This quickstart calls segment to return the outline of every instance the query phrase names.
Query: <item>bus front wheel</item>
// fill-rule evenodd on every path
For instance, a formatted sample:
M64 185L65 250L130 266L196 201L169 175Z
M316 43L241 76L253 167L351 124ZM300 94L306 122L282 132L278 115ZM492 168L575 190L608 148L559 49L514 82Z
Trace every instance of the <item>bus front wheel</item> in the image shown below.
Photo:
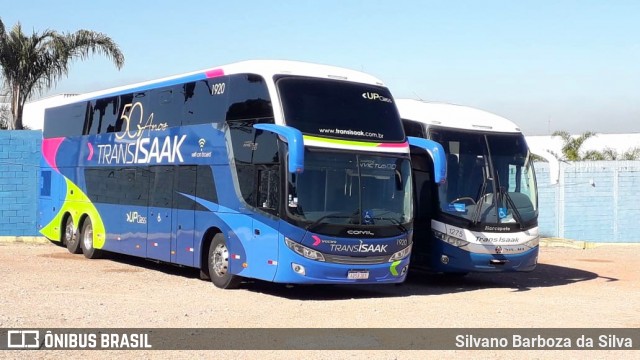
M207 263L210 279L216 287L224 289L230 289L237 288L240 283L240 277L230 273L229 264L229 260L230 254L223 234L219 233L214 236L209 248L208 259Z
M73 254L80 254L80 243L78 238L77 229L76 229L71 215L68 215L65 222L64 229L64 233L63 242L66 246L69 252Z
M81 234L81 245L82 251L85 257L91 259L100 258L102 255L102 251L93 247L93 236L94 236L92 224L90 218L86 218L86 219L83 223Z

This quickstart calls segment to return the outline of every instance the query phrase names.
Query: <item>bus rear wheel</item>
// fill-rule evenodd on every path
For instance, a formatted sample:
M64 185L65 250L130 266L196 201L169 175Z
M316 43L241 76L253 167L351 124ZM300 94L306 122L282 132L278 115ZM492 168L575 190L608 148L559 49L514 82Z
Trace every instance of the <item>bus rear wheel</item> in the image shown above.
M240 277L230 273L229 264L229 260L230 254L223 234L217 233L210 244L207 264L210 278L214 285L219 288L226 289L230 289L237 288L241 281Z
M80 249L80 243L78 237L77 231L72 218L70 214L65 220L64 229L64 235L62 240L65 245L70 253L75 254L79 254L81 250Z
M102 257L102 251L93 247L93 236L94 236L92 224L90 218L87 218L83 223L81 234L81 244L82 252L85 257L89 259L94 259Z

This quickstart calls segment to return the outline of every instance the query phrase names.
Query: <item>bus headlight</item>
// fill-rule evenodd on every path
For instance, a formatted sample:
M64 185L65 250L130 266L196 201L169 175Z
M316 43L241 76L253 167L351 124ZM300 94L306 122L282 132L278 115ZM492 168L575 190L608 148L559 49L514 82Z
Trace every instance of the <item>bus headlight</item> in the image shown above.
M389 258L388 262L391 262L401 260L405 258L410 255L411 251L412 245L410 245L405 248L395 253Z
M459 247L463 247L469 244L469 242L465 240L457 238L436 230L432 230L434 235L436 238L454 246Z
M321 261L325 261L324 257L321 253L317 251L304 246L286 237L285 238L285 244L291 249L298 254L304 257L312 260Z
M533 248L539 245L539 243L540 237L538 236L533 239L523 244L525 246L529 248Z

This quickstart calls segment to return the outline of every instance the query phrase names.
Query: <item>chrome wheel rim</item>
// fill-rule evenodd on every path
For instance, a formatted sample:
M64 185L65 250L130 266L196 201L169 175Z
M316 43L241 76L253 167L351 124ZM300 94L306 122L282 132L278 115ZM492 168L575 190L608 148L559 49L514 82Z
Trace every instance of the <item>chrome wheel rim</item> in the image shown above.
M92 249L93 245L93 234L92 225L88 224L85 229L83 233L83 241L85 249L89 250Z
M221 277L225 276L228 272L229 263L228 260L229 256L229 252L225 244L218 244L214 250L212 257L212 261L213 269L217 277Z
M69 220L66 225L65 230L65 241L68 242L73 242L75 239L75 233L73 223L73 221Z

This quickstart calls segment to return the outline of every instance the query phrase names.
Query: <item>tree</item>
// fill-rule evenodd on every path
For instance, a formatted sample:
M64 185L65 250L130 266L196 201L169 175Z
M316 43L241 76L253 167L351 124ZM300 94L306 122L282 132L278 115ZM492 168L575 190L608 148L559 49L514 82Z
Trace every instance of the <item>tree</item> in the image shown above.
M7 129L9 125L10 114L8 106L8 104L1 102L0 103L0 129ZM0 93L0 98L5 99L6 95Z
M20 23L16 23L10 32L6 31L4 24L0 18L0 64L3 86L7 88L10 101L11 120L8 125L8 129L23 129L22 116L24 105L29 98L36 92L41 93L51 88L62 77L67 75L70 62L75 59L83 60L94 54L101 54L111 59L117 68L121 69L124 63L124 57L119 48L111 38L101 33L87 30L79 30L73 33L61 33L51 30L46 30L41 33L37 32L28 35L23 32Z
M563 142L562 151L563 157L559 160L574 161L578 161L586 159L580 155L580 151L582 146L586 140L597 135L593 132L586 132L576 137L574 137L566 131L555 131L551 136L559 136ZM585 155L592 157L596 157L596 155L590 152Z

